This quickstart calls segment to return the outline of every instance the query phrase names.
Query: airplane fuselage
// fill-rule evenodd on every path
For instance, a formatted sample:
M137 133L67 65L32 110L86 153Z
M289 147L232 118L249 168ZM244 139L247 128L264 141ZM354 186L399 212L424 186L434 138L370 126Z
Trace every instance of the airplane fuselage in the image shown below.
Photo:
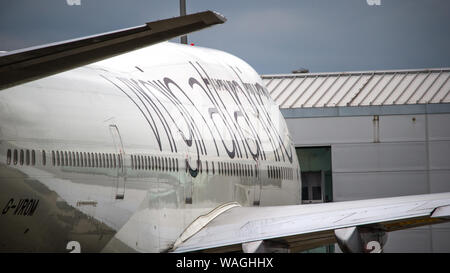
M300 203L300 171L294 147L284 120L257 73L244 61L221 51L168 43L162 43L116 57L97 63L0 91L0 251L81 252L118 251L159 252L168 250L188 225L198 217L222 205L236 202L243 206L291 205Z

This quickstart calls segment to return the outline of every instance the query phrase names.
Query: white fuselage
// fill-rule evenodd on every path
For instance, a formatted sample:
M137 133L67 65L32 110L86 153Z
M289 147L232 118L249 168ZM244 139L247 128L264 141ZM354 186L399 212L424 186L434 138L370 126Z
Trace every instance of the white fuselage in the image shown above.
M300 203L300 189L299 164L284 119L258 75L248 64L229 54L215 50L168 43L162 43L97 63L0 91L0 251L67 251L67 245L78 244L82 251L129 251L158 252L167 250L193 220L219 206L233 201L245 206L290 205Z

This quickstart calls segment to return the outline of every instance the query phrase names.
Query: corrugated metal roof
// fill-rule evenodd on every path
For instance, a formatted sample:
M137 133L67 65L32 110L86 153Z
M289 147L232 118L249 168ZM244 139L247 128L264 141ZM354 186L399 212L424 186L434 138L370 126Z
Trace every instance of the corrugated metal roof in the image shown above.
M450 68L443 68L439 69L403 70L376 71L323 73L287 74L261 75L262 79L274 100L282 108L299 108L322 107L349 106L392 105L442 103L450 103Z

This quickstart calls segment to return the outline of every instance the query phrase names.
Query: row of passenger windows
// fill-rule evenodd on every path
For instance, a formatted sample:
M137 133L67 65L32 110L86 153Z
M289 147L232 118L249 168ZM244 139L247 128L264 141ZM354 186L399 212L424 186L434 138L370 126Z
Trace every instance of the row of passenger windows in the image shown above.
M148 170L171 171L179 171L178 159L165 157L150 156L140 155L131 155L131 168L138 170Z
M258 175L257 171L256 170L256 166L254 166L250 164L237 163L225 162L219 162L217 163L218 167L217 167L219 175L230 176L251 177L257 177ZM213 174L214 172L214 164L212 165L213 169Z
M19 164L22 165L30 165L30 164L34 166L36 163L36 154L35 150L31 150L31 151L27 149L26 150L20 149L21 150L14 149L13 153L10 148L7 151L7 165L11 165L12 162L15 165Z
M81 167L104 168L121 168L123 160L121 154L101 153L80 152L66 151L51 151L51 162L52 166L64 166ZM15 150L7 149L7 164L9 165L13 164L28 165L36 165L36 151L32 150L14 149ZM42 165L47 165L47 154L45 150L41 150Z
M123 162L122 155L111 153L100 153L61 151L51 151L51 162L52 166L65 166L80 167L103 168L122 168ZM178 159L174 158L139 155L131 155L131 168L138 170L179 171L179 166ZM210 173L215 174L217 167L217 173L224 176L257 177L258 174L256 166L249 164L222 162L217 162L215 167L214 162L209 163L205 160L206 173ZM30 165L34 166L36 163L36 150L13 149L15 150L7 149L7 164L22 165ZM287 179L292 180L294 175L293 168L283 167L268 166L268 177L271 179ZM46 151L42 150L42 165L46 166L47 158ZM199 173L203 173L203 166L202 161L198 160ZM186 173L188 170L188 163L186 159Z
M293 180L294 174L294 172L292 168L286 167L282 167L268 166L268 177L271 179L284 179Z
M52 163L53 166L63 166L80 167L103 168L121 168L123 160L121 154L107 153L98 153L84 152L58 151L51 151ZM43 157L45 159L45 151Z

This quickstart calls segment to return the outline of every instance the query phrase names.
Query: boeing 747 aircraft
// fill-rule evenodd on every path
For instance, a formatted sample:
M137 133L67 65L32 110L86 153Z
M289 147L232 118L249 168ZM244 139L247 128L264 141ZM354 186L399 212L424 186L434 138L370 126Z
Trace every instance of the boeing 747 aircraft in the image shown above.
M450 193L431 194L345 202L301 205L301 179L298 159L284 119L259 76L247 63L232 55L217 50L165 42L171 38L225 22L225 18L212 11L152 22L136 27L68 41L3 53L0 59L0 252L225 252L232 251L255 252L295 252L337 242L344 252L380 252L390 231L449 221L450 213Z

